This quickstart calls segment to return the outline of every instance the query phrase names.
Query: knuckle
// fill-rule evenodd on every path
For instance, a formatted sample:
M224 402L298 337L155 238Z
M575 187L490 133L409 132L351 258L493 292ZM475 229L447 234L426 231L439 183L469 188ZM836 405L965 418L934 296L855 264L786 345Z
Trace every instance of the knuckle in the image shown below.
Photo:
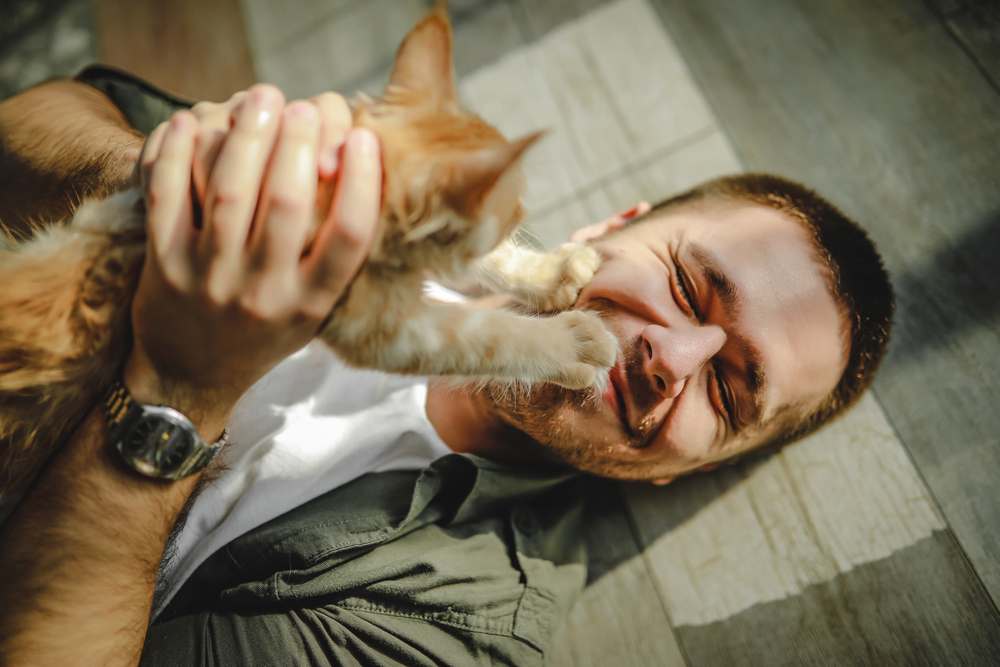
M331 231L331 242L342 253L354 254L359 253L366 247L368 239L368 235L364 229L360 228L356 225L341 222L336 224Z
M176 263L169 261L168 257L161 255L159 261L161 268L162 281L164 286L172 296L179 296L184 294L188 291L189 283L186 273L177 266Z
M147 209L157 209L161 207L166 200L165 184L159 179L151 179L147 178L146 182L147 184L145 194L145 198Z
M258 285L244 291L237 299L237 306L241 315L245 319L259 324L270 323L281 323L288 319L289 311L288 298L284 291L273 286L268 286L258 283Z
M312 202L307 202L305 198L290 192L276 191L271 194L269 206L272 213L276 214L282 217L300 218L311 212L312 208Z
M214 310L218 310L226 308L232 301L232 291L228 282L218 272L211 272L205 278L199 296L203 304Z
M206 204L206 210L211 210L213 219L223 218L233 209L238 205L240 199L238 194L234 190L226 189L217 189L210 195Z

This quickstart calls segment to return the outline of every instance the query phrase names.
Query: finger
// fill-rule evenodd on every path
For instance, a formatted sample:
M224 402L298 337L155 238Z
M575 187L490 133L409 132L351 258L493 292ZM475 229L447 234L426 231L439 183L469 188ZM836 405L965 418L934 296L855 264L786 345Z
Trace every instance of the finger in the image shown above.
M310 101L319 109L321 124L321 131L318 155L318 169L320 178L325 180L331 179L337 170L338 156L346 135L352 124L352 113L343 97L331 92L314 97Z
M160 132L157 156L150 166L150 172L145 192L147 208L147 227L151 245L157 257L163 261L174 256L178 247L185 246L184 241L190 233L191 214L190 191L190 174L196 128L196 121L188 111L176 113L169 123ZM180 262L186 258L173 258Z
M316 158L320 123L317 108L308 102L297 101L284 109L278 139L267 171L250 243L254 267L263 273L274 272L297 266L302 253L303 242L313 217L313 207L316 191Z
M248 95L247 91L238 91L223 103L199 102L191 110L199 119L201 128L196 144L196 155L192 170L194 188L196 196L196 226L200 226L200 208L206 197L209 176L217 160L227 133L234 127L237 113L241 105Z
M196 140L195 157L192 167L193 183L199 203L205 202L207 194L209 176L217 161L226 136L226 131L225 127L202 126Z
M139 161L140 177L140 185L145 190L148 183L151 170L153 165L159 154L162 141L168 126L168 122L163 122L158 125L148 137L142 148Z
M200 103L194 109L204 104L203 113L199 117L202 128L198 138L194 175L194 182L199 201L203 201L206 193L208 177L217 160L227 133L235 125L236 115L247 95L247 91L239 91L231 96L225 103Z
M306 280L313 289L335 299L342 293L359 268L367 254L377 226L381 201L382 174L378 140L370 130L356 129L349 132L343 152L343 162L339 172L337 188L330 215L323 223L310 253L303 264Z
M199 253L203 264L232 264L242 257L263 175L278 129L279 112L284 103L282 93L272 86L258 85L252 88L247 98L239 108L233 129L226 135L217 159L208 179L204 204L204 228L200 234Z

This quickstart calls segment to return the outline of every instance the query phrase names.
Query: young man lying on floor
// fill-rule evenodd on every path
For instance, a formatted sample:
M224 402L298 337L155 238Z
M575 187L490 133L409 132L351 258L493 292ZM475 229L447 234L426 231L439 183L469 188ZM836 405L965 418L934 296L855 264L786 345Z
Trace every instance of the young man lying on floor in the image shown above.
M229 426L231 439L211 467L174 482L150 479L124 467L107 443L105 417L97 405L8 519L0 535L0 654L5 664L144 664L541 664L550 638L586 581L583 498L590 475L658 483L808 434L848 407L870 383L886 347L892 307L891 288L878 256L864 232L813 192L777 177L747 175L712 181L639 214L614 218L584 231L604 261L574 307L599 311L621 346L605 397L596 402L550 384L526 394L470 390L427 378L404 378L346 368L313 338L322 321L302 315L318 289L300 265L299 247L274 248L276 262L252 263L244 235L234 233L202 255L182 245L151 247L133 308L134 346L122 380L136 402L169 405L188 416L207 443ZM257 213L258 224L297 225L313 211L265 206L274 197L312 199L319 155L343 143L328 230L334 240L324 261L322 295L332 306L363 260L377 218L381 178L377 140L366 131L352 130L346 104L334 94L287 105L278 90L258 85L228 102L177 113L146 145L138 172L146 189L150 238L192 221L190 173L214 164L209 187L230 192L229 206L207 211L203 226L246 230ZM59 219L71 211L79 196L102 196L130 182L144 140L106 96L79 82L58 80L0 103L0 217L14 234L27 234L29 219ZM229 288L222 301L205 299L203 281L175 282L175 270L227 276ZM256 317L240 309L259 305Z

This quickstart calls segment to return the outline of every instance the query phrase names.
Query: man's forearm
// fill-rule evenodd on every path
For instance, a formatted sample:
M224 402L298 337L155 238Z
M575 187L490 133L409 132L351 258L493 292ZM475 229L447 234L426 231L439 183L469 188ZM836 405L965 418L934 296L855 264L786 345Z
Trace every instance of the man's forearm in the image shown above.
M142 650L158 566L169 532L196 484L197 475L173 483L146 479L122 467L107 444L103 416L96 408L44 471L25 500L0 531L0 664L80 664L120 665L135 664ZM226 417L222 411L198 424L205 434L220 431Z
M16 236L23 237L30 229L30 224L50 222L68 217L82 197L105 197L127 183L144 138L129 126L123 115L106 96L90 86L71 80L56 80L36 86L0 103L0 210L0 224Z

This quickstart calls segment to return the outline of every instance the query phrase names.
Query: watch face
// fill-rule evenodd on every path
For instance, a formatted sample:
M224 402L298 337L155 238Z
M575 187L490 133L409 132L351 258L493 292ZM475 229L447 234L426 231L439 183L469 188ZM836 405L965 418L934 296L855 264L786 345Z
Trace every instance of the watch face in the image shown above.
M165 476L179 469L195 449L195 432L193 426L183 415L169 408L149 406L143 406L143 412L122 437L119 443L120 452L128 458L135 467L146 474L157 476Z

